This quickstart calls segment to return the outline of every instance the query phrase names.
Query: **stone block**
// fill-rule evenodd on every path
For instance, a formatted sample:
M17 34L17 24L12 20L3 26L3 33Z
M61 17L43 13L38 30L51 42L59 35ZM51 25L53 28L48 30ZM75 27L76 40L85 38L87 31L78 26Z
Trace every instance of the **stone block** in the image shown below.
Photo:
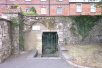
M6 36L8 34L3 34L3 36Z
M28 57L28 59L30 59L34 58L37 54L37 50L33 50L35 51L32 51Z
M60 50L63 51L68 51L68 49L67 48L63 46L59 46Z
M67 52L62 51L62 55L65 60L72 60L74 58L66 53Z
M2 28L7 28L7 26L5 25L3 25Z
M59 38L59 41L63 41L63 38Z
M42 37L37 37L37 39L42 39Z
M0 59L0 63L2 63L2 59Z
M0 31L2 29L0 24Z
M0 40L2 38L2 34L0 34Z
M8 34L6 33L8 33L8 29L4 29L4 33Z
M3 60L6 59L6 56L3 56L2 58Z
M61 35L64 33L62 32L57 33L60 35Z
M9 52L10 55L11 52L11 47L8 52Z
M37 37L41 36L40 37L43 35L39 34L36 34Z
M0 34L2 34L2 29L0 29Z
M0 57L1 59L2 55L0 52Z
M7 22L5 20L4 25L7 26Z
M4 23L0 23L1 27L3 24ZM1 22L2 22L2 21L1 20Z
M0 43L1 46L3 44L1 40Z
M0 45L0 49L2 49L2 45Z

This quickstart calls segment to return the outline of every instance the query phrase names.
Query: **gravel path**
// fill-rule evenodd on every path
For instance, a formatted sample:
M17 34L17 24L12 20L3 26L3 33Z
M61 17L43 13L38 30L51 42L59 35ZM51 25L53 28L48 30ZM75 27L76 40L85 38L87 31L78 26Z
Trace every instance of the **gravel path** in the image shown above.
M26 58L28 57L30 52L25 52L25 53L18 55L14 55L10 57L10 58L6 60L2 63L0 64L0 68L72 68L70 67L69 67L65 61L60 58L56 59L58 58L54 59L45 59L47 58L43 59L44 58L40 59L39 58L37 59L30 59Z

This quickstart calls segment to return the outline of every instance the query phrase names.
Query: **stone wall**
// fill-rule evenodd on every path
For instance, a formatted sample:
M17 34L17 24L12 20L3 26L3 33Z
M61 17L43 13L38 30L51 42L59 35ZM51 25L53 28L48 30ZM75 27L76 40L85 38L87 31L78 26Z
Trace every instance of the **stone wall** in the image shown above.
M73 21L70 16L25 16L24 19L24 31L27 32L28 30L28 32L32 30L31 27L32 29L32 24L37 23L41 23L49 29L49 31L53 31L51 32L56 31L58 33L59 37L59 45L63 45L64 43L64 45L69 44L84 43L83 42L87 43L85 42L95 42L102 41L102 31L101 26L102 28L102 24L101 20L102 21L100 18L100 22L99 20L98 25L94 26L92 30L90 32L88 37L83 41L81 41L82 37L82 36L78 34L77 36L73 35L73 34L70 29L72 25ZM50 27L53 26L53 28ZM51 23L53 24L48 24Z
M17 54L21 51L19 50L32 50L37 49L38 51L38 53L42 53L42 36L43 32L57 32L59 40L58 38L58 45L63 45L72 44L81 43L86 42L84 43L91 42L97 42L102 41L102 27L101 29L102 25L102 19L100 19L100 22L99 20L98 25L94 26L92 30L90 32L89 36L83 41L81 41L82 38L83 37L78 34L77 36L73 35L73 34L70 29L72 25L73 21L71 17L69 16L41 16L25 15L23 18L22 15L20 13L22 12L8 12L10 11L6 12L3 13L4 17L6 17L9 21L12 17L16 18L18 26L12 28L11 31L11 39L12 37L11 41L12 49L15 51L12 53ZM32 27L34 26L40 26L40 29L38 30L33 30ZM23 43L23 37L24 39L24 46ZM14 24L11 24L11 28L13 25Z
M11 52L11 44L10 31L10 24L11 22L5 19L0 18L0 63L4 60L10 56Z
M15 54L19 53L19 29L20 31L19 26L12 27L14 25L12 24L11 24L12 29L11 27L11 36L12 39L11 40L13 53ZM8 17L7 18L9 21L11 17L12 19L12 17L17 19L17 23L19 24L19 21L18 23L19 19L18 20L19 16L19 13L16 12L16 13L11 12L13 13L5 12L4 11L3 15Z
M14 9L10 10L8 9L5 13L4 11L1 19L0 17L0 63L8 57L11 55L9 54L19 54L22 49L23 51L23 40L22 42L23 38L22 36L23 36L22 28L23 30L23 24L22 20L23 22L22 15L19 13L21 13L21 9L19 8L18 8L16 9L12 10ZM11 19L12 18L17 20L14 22L10 21ZM15 25L16 23L16 27Z
M98 25L94 26L92 30L90 32L89 38L88 36L90 42L94 42L92 41L97 42L99 42L97 41L102 42L102 19L100 19L98 23Z
M40 54L42 53L42 36L43 32L57 32L59 40L58 38L58 45L63 45L72 44L81 43L86 42L84 43L91 42L99 42L101 41L102 43L102 27L101 29L102 25L102 19L99 20L98 25L94 26L92 30L90 32L88 37L83 41L81 41L82 37L78 34L77 36L73 35L73 34L70 29L72 25L73 21L71 18L72 17L66 16L34 16L30 15L22 17L23 16L19 13L21 12L5 12L4 14L4 18L5 17L10 20L11 17L16 18L18 26L12 27L13 25L13 23L11 23L11 28L11 32L8 31L10 30L9 25L10 23L6 23L11 21L9 21L4 19L0 19L0 26L1 24L0 29L1 29L0 40L0 61L1 61L9 56L11 52L11 46L12 48L13 54L17 54L21 51L19 50L32 50L37 49ZM33 30L32 27L34 26L40 26L40 29L38 30ZM24 46L23 43L23 37L24 39ZM10 40L10 36L11 34L11 38ZM23 26L24 24L24 28Z
M23 19L21 12L21 8L18 7L17 9L9 9L5 12L3 12L3 16L1 16L9 20L12 18L15 18L16 19L16 23L14 23L19 25L14 26L14 24L12 21L11 28L11 39L12 37L11 42L12 46L13 54L17 54L20 53L21 50L23 50L23 40L22 42L23 38L22 36L23 36L22 32L23 26L23 21L22 23Z
M101 19L98 21L98 24L93 27L92 30L89 32L89 36L86 37L86 38L84 39L84 41L82 41L82 36L80 34L78 34L77 30L76 30L77 35L74 35L73 32L70 29L72 25L73 21L72 18L69 16L69 17L59 17L60 18L56 17L55 23L58 23L56 24L57 25L57 27L55 26L55 28L57 28L58 31L58 28L57 27L59 26L59 24L62 24L62 27L60 26L61 27L60 30L62 30L63 36L62 39L64 40L62 42L63 42L63 44L67 45L66 44L76 44L76 43L90 43L90 42L102 42L102 28L101 28L102 27L102 19ZM63 20L61 21L61 20ZM58 21L60 21L58 22ZM60 23L59 22L60 22Z

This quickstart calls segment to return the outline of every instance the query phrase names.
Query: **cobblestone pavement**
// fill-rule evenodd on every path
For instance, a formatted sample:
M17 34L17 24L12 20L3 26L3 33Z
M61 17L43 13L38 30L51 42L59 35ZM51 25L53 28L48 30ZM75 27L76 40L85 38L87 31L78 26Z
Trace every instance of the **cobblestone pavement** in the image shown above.
M13 55L2 63L0 64L0 68L72 68L70 67L69 67L65 61L60 58L56 59L58 58L54 59L45 59L47 58L43 59L45 58L39 59L41 58L36 59L38 58L34 59L29 59L27 58L30 52L25 52L25 53L18 55Z

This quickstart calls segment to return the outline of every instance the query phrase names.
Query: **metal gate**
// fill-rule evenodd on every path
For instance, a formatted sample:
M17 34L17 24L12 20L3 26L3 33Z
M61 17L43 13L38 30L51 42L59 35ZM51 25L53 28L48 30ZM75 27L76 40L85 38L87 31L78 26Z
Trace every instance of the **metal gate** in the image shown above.
M42 39L42 50L43 54L50 54L54 53L59 49L57 48L58 42L58 36L57 32L43 32Z

